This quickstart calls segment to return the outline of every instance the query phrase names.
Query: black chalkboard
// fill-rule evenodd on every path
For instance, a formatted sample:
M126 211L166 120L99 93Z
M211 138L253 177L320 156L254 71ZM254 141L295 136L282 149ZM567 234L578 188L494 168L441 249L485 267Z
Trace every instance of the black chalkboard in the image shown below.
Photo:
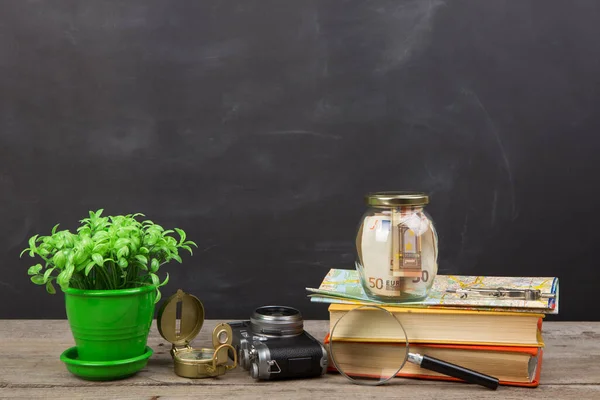
M107 214L142 212L161 225L181 227L201 246L194 256L168 266L172 278L163 295L181 288L200 297L210 318L246 318L255 306L276 303L298 307L307 318L328 318L326 306L309 303L304 287L315 287L330 268L353 268L356 227L364 210L363 194L377 190L424 190L432 196L428 210L437 225L440 239L440 274L559 276L561 283L560 319L600 320L600 311L589 305L600 279L595 243L600 240L598 204L600 153L600 3L595 1L278 1L238 0L30 1L0 1L0 318L65 318L63 298L30 283L26 271L31 259L17 256L33 233L47 233L56 222L73 229L89 210L104 208Z

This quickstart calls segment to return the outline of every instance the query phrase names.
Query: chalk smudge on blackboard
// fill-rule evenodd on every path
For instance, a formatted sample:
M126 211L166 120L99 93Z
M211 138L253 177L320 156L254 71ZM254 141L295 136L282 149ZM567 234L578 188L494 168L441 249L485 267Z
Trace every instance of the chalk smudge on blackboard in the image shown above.
M515 220L517 215L516 208L516 199L513 175L509 161L498 130L495 124L487 110L476 93L463 87L462 93L472 98L478 108L480 108L484 115L489 129L493 135L500 152L510 186L511 206L511 214L512 220Z
M431 0L427 1L417 0L409 2L404 2L395 8L394 12L387 14L390 19L384 22L385 29L389 31L390 41L382 56L384 58L375 72L380 73L385 73L401 66L409 59L414 51L427 43L428 34L432 28L433 18L438 8L446 3L440 0Z
M342 136L317 132L313 131L301 130L279 130L277 131L266 132L265 134L270 135L301 135L312 136L317 138L326 139L340 140Z

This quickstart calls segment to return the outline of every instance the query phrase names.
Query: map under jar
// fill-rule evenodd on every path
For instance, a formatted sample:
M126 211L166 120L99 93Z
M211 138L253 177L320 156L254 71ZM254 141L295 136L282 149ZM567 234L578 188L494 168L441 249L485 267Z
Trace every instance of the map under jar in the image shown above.
M430 202L426 193L416 192L378 192L366 195L367 210L363 216L358 231L356 243L358 258L356 264L365 292L369 297L386 302L399 302L418 301L426 298L437 274L438 239L432 220L424 210L424 206Z

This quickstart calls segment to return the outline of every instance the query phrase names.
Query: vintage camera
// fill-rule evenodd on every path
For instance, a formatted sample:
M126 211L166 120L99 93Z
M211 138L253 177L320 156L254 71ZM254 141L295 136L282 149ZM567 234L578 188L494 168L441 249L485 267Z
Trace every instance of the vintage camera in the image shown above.
M298 310L290 307L280 306L264 306L256 309L251 316L249 321L230 322L233 336L232 346L237 350L239 363L245 370L249 370L253 379L264 380L303 378L322 376L326 371L328 363L327 351L323 345L304 330L302 316Z

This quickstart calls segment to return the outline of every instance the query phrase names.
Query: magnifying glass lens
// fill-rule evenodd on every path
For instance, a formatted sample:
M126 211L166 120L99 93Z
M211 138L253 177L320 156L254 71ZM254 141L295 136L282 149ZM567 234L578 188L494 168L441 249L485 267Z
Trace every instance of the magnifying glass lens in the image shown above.
M410 352L407 335L400 321L390 312L383 308L376 306L360 306L342 315L336 321L332 320L333 326L330 333L329 346L329 353L333 364L338 371L356 384L375 385L383 384L395 377L408 361L422 368L457 378L463 381L480 385L495 390L499 384L499 379L467 368L425 355ZM331 318L336 318L335 314L331 314Z
M389 312L385 309L373 306L360 306L344 314L335 323L330 333L329 342L329 352L332 363L339 373L357 384L370 385L378 385L386 382L394 378L406 362L408 353L407 339L405 331L399 321Z

